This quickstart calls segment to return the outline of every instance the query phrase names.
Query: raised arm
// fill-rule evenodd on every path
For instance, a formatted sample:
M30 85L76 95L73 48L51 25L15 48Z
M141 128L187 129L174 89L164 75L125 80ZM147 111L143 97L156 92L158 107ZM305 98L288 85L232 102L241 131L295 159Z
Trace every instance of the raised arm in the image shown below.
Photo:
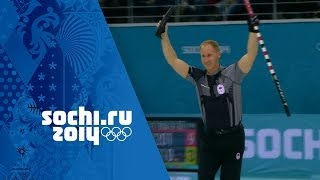
M257 17L255 16L253 19L252 17L248 23L250 33L249 34L247 46L247 53L240 59L238 64L240 69L243 71L241 72L247 73L250 71L253 64L256 58L258 51L258 41L257 37L256 32L253 28L254 25L258 25L259 21Z
M173 48L170 41L168 34L168 27L166 24L165 32L161 35L162 39L161 40L162 50L165 57L168 63L178 74L184 78L186 78L189 69L189 65L177 57L176 53Z

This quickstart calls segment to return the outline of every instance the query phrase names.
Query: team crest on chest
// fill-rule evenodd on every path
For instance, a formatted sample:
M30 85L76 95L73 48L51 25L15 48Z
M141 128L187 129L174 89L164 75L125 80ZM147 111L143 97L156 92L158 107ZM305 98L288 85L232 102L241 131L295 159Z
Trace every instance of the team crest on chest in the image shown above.
M225 87L221 84L220 83L217 87L217 90L218 94L222 95L223 94L225 93Z

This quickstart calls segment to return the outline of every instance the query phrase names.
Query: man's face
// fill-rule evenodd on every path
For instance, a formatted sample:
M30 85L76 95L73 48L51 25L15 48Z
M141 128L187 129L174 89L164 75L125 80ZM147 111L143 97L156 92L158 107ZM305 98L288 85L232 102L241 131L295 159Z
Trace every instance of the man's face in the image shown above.
M204 66L208 71L209 72L216 70L219 66L220 52L217 51L212 45L208 44L203 44L200 50L201 59L202 63Z

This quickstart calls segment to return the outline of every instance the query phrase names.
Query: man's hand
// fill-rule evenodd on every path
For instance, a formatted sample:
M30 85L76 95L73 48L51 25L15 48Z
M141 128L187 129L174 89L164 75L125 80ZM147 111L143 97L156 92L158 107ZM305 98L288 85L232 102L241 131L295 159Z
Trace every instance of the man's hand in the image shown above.
M161 38L162 33L166 32L166 26L167 22L169 19L172 13L175 11L176 7L177 6L171 6L163 17L161 21L159 21L156 33L155 34L157 37Z
M160 20L157 25L157 34L160 34L156 36L160 37L158 38L162 38L163 33L165 35L167 35L168 29L167 23L162 24L161 21L162 20ZM164 27L159 27L162 25Z
M253 28L255 27L253 26L258 26L259 24L259 20L257 16L255 14L253 17L249 17L249 19L247 20L249 32L255 33L259 32Z

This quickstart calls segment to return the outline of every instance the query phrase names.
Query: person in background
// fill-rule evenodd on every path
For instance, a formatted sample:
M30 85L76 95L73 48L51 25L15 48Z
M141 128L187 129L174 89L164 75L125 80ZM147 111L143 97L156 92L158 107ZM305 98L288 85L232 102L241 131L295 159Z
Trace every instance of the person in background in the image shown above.
M247 11L245 7L244 5L243 7L244 1L245 0L228 0L226 3L230 5L227 7L226 12L227 20L245 20L247 17ZM255 11L256 14L259 14L259 18L262 19L272 19L273 7L273 0L251 0L250 2L252 7Z
M250 70L256 58L258 50L258 44L255 27L259 21L256 16L248 20L249 34L247 45L247 50L241 58L236 62L226 67L220 64L221 53L217 42L212 40L205 40L200 45L200 56L204 69L202 69L191 66L184 61L179 59L171 44L168 33L168 27L166 24L165 32L161 34L161 45L164 56L169 65L182 77L192 82L196 89L199 105L202 113L203 127L200 140L199 161L199 168L198 172L199 180L213 180L219 168L221 168L221 180L236 180L240 179L242 162L245 145L245 138L244 129L242 123L242 109L241 82Z

